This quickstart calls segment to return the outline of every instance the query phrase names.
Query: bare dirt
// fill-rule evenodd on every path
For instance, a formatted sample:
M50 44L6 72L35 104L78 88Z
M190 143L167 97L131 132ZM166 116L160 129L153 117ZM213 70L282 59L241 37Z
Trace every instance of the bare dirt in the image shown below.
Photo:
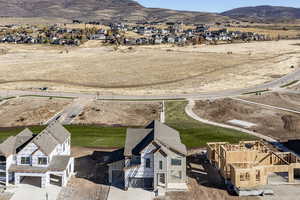
M0 103L0 113L2 117L0 119L0 127L13 127L20 126L39 125L49 119L57 113L61 111L65 106L72 102L72 100L68 99L55 98L27 97L20 97L1 102Z
M272 109L266 108L259 106L245 103L230 99L221 99L213 101L197 101L194 110L198 115L206 119L227 124L229 124L228 121L233 119L246 121L256 124L256 126L247 129L281 140L285 140L293 138L300 138L299 129L300 131L300 115L298 114L283 111ZM280 102L280 105L286 104L284 100L277 99L276 94L268 94L268 100L269 104L279 105L275 103ZM292 102L290 101L286 103L292 106ZM258 98L257 96L252 98Z
M103 94L141 95L198 93L200 91L214 91L237 88L243 88L263 83L272 80L276 77L284 75L294 70L290 66L298 66L300 46L293 45L298 41L289 40L287 41L278 41L245 43L239 44L189 46L180 48L168 45L141 47L134 47L131 51L126 47L122 47L115 52L112 47L98 46L93 41L87 43L80 47L70 47L68 53L63 51L65 47L34 45L24 45L0 44L0 48L7 48L7 53L0 56L0 89L29 89L48 86L50 90L60 91L93 92Z
M296 94L283 92L277 93L279 92L276 92L272 93L263 93L259 96L255 95L251 95L243 97L240 98L246 100L263 104L265 104L278 107L289 109L297 111L300 111L300 94Z
M188 182L189 192L171 192L166 194L166 200L206 200L258 200L258 197L238 197L228 193L224 184L221 178L216 169L212 167L209 163L205 162L204 156L192 155L187 158L188 166L187 172L189 177Z
M107 168L102 166L98 165L96 160L92 158L93 151L100 151L101 149L92 148L76 147L72 147L72 154L75 158L75 166L76 176L70 179L67 186L62 189L59 195L58 200L106 200L109 191L109 187L107 183L107 177L108 175ZM107 151L109 152L113 150L110 150L107 149L103 151Z
M160 108L161 102L136 102L130 101L132 102L126 101L105 101L95 100L90 103L86 105L82 113L74 119L73 124L96 124L111 125L134 126L142 126L146 124L150 121L155 119L159 120L160 116Z

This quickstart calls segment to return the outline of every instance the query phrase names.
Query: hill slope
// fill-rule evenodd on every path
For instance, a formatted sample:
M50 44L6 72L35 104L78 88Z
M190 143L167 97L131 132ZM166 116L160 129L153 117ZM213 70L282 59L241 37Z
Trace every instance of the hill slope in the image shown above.
M257 22L276 22L291 21L295 20L300 19L300 8L285 7L271 6L258 6L256 7L246 7L238 8L221 13L221 15L241 20L249 20Z
M47 17L73 19L90 20L115 21L127 21L131 22L142 21L176 21L178 20L193 23L204 23L227 20L229 18L215 14L198 12L178 11L166 9L152 8L146 8L135 1L131 0L8 0L0 0L0 16L9 17Z

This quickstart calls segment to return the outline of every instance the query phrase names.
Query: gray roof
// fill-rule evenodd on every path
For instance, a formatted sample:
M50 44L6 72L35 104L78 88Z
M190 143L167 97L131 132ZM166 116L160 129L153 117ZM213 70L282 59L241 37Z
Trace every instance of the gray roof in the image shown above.
M0 144L0 154L1 154L7 157L15 153L16 149L15 150L16 138L17 137L11 136L8 138L7 138L4 142Z
M29 129L25 129L17 135L16 136L12 136L8 138L2 143L0 145L0 154L7 156L14 154L19 150L17 149L21 149L24 144L24 147L27 143L31 141L38 146L41 151L47 155L49 155L55 148L58 144L62 144L70 137L70 133L60 124L56 122L52 124L51 124L40 133L41 134L36 135L32 133Z
M26 165L11 165L9 169L10 172L29 173L45 173L49 171L56 172L60 172L66 170L67 167L70 160L70 156L53 156L53 157L48 167L38 167Z
M30 130L27 128L25 129L16 136L16 142L15 147L18 148L25 144L27 142L31 139L32 139L34 135L31 130Z
M127 133L125 147L124 155L126 156L130 156L138 152L138 153L145 147L150 143L153 141L157 141L159 143L172 150L174 150L185 155L187 154L187 150L185 145L181 143L180 135L179 132L158 121L153 121L143 129L127 129Z
M26 143L34 137L34 135L29 129L25 129L17 135L16 136L12 136L8 138L2 143L0 145L0 153L6 156L8 156L16 153L17 149Z
M128 128L127 130L126 137L124 153L125 156L130 156L132 154L132 150L150 133L151 133L152 129L138 129Z
M71 135L69 131L63 127L60 123L56 122L51 124L45 129L45 130L50 133L51 133L52 136L61 144L63 144Z
M58 142L52 135L52 134L47 131L47 129L45 129L33 139L33 143L37 145L42 152L47 155L51 155L50 154L55 148L59 143Z
M70 160L70 156L53 156L53 157L50 164L49 165L48 169L51 171L64 171L67 167Z

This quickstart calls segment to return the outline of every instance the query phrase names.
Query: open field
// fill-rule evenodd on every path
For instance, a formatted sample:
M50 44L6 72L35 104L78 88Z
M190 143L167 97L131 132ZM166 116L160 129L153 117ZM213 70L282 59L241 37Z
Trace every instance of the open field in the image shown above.
M185 114L184 109L186 102L174 101L176 102L167 102L166 109L167 117L166 115L167 124L176 129L181 133L182 141L189 149L193 148L204 147L207 142L225 141L232 142L237 142L241 140L250 140L255 138L252 136L236 131L205 125L191 119ZM126 130L127 127L119 127L107 126L107 127L96 125L69 125L65 127L72 133L72 147L83 147L116 148L123 147L125 142ZM15 135L23 129L22 127L16 128L0 128L0 142L11 135ZM29 128L34 132L39 133L45 126L33 126Z
M298 131L300 127L300 115L298 114L288 112L275 109L267 108L261 106L249 104L235 100L229 99L221 99L213 101L197 101L194 110L198 115L206 119L214 121L232 125L227 121L232 120L240 120L252 123L257 125L246 129L252 130L279 140L284 140L296 138L299 138L300 136ZM295 95L288 96L290 95L276 96L279 94L266 94L260 97L254 97L246 98L256 102L267 103L267 104L287 108L297 108L300 96L295 97ZM298 101L295 99L296 97Z
M256 138L250 135L233 130L226 129L203 124L188 117L185 112L184 109L187 103L188 102L174 102L170 102L166 103L166 124L176 129L181 133L181 137L183 142L187 147L192 148L202 147L206 146L206 143L211 142L215 142L226 141L231 143L235 143L242 140L252 140Z
M160 107L161 103L157 102L145 102L109 101L105 101L95 100L90 103L86 105L83 111L78 117L73 120L72 124L96 124L111 125L134 126L145 126L150 121L155 119L159 121L160 115Z
M0 107L0 114L5 117L0 118L0 127L24 126L33 125L38 125L46 121L56 114L56 113L61 111L67 105L73 101L69 99L59 98L51 98L29 97L18 97L20 98L15 98L5 101L1 102Z
M22 89L29 90L40 87L49 87L49 90L61 91L92 92L103 94L131 94L140 95L197 93L201 91L215 91L238 88L243 88L267 82L293 71L292 66L298 66L300 46L295 45L298 41L291 40L287 41L233 44L212 46L203 45L195 47L190 46L181 48L168 46L134 47L130 50L124 46L115 52L112 47L99 46L93 41L87 43L80 47L70 47L67 54L62 47L53 46L0 44L0 49L5 49L6 54L0 55L0 89Z

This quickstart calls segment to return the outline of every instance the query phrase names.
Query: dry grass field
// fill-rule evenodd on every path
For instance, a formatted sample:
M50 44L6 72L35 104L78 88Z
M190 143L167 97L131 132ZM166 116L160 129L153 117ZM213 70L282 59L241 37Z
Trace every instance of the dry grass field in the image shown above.
M0 49L5 49L5 53L0 56L0 89L30 89L40 87L47 87L51 90L60 91L80 91L99 92L103 94L131 94L138 95L197 93L201 91L214 91L237 88L242 88L270 81L277 77L284 75L292 71L291 65L298 66L300 46L296 45L300 41L290 40L288 41L231 44L212 46L207 45L183 47L160 46L134 47L130 51L127 47L123 47L116 51L111 47L96 45L94 41L89 42L79 47L69 47L66 53L65 47L57 46L25 45L0 44Z
M11 99L0 104L0 114L5 117L0 118L0 127L8 127L23 126L38 125L44 122L52 117L70 103L73 101L69 99L60 99L56 98L52 99L48 98L32 97L21 97L19 98Z
M160 114L160 102L129 102L123 101L119 102L115 101L103 101L95 100L88 104L80 115L74 119L73 124L99 124L108 125L137 126L144 126L154 119L159 120Z

